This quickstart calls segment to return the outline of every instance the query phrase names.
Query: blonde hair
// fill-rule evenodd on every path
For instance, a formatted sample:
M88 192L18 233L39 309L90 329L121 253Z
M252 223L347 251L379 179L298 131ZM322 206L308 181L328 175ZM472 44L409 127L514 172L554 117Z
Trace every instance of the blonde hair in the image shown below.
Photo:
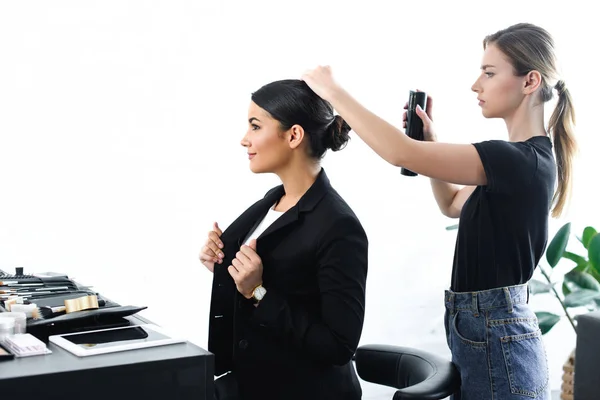
M572 184L573 164L573 159L577 149L577 144L574 136L575 114L572 98L563 80L558 80L553 86L551 82L558 76L554 45L554 41L549 33L541 27L526 23L521 23L506 28L486 37L483 42L484 49L492 43L507 56L513 66L517 76L524 76L534 70L539 72L542 77L541 99L544 103L553 99L553 89L557 89L558 101L549 121L548 129L552 136L556 157L558 184L552 200L553 207L552 212L552 217L560 217L570 197Z

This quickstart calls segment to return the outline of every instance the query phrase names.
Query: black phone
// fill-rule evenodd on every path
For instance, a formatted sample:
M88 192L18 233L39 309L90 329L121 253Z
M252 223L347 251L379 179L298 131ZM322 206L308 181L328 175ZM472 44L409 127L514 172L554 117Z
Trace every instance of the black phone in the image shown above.
M424 140L423 127L423 123L420 117L416 113L416 108L418 104L423 110L426 110L427 94L421 91L411 91L409 93L409 98L407 112L406 130L405 133L414 140ZM401 174L407 176L417 176L418 174L403 167L401 169Z

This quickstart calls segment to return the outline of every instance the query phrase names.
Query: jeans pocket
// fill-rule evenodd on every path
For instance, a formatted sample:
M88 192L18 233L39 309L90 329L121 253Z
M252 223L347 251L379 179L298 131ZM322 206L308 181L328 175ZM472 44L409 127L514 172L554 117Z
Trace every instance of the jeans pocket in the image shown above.
M463 343L472 347L484 349L487 348L485 322L485 318L482 316L475 318L471 312L462 312L458 311L454 316L452 320L452 328L456 337Z
M450 340L450 336L449 323L450 313L448 309L445 310L444 319L444 324L446 340L447 343L449 348L451 348Z
M549 374L546 355L541 332L539 329L534 332L510 336L504 336L500 338L506 366L511 393L535 398L539 396L543 396L549 381Z

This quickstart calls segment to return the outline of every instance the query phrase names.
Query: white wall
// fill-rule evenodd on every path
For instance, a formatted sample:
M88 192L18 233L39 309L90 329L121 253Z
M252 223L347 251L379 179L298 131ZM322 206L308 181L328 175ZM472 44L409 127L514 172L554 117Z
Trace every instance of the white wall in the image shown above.
M600 88L596 75L598 35L590 6L576 1L479 2L315 1L223 1L76 0L58 1L0 2L0 268L11 271L18 265L29 271L64 271L124 304L146 305L145 316L182 334L205 348L211 276L196 259L213 219L224 227L278 181L274 177L252 175L239 142L244 132L250 93L271 80L299 77L304 70L319 64L331 64L339 80L368 107L398 126L409 89L418 87L434 96L439 140L462 142L505 137L503 123L483 119L470 87L479 72L483 36L515 22L528 21L542 25L555 34L567 83L577 104L579 140L582 146L571 214L551 224L552 233L567 219L579 229L590 223L600 228L600 217L592 191L597 180L597 94ZM452 222L438 213L426 179L401 177L399 170L384 163L354 135L345 151L329 154L323 163L332 181L360 217L371 239L367 313L362 341L418 346L447 354L442 328L443 290L448 286L455 233L443 229ZM560 385L560 367L576 341L567 324L562 323L546 337L555 387ZM552 298L535 298L533 304L541 308L555 306Z

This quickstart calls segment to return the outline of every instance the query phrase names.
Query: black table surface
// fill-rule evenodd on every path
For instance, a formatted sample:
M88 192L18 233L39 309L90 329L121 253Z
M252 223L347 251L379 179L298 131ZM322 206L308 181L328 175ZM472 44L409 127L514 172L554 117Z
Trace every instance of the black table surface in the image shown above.
M189 342L82 357L77 356L52 343L47 345L53 354L24 357L0 362L0 397L4 395L15 395L22 399L52 398L69 399L104 399L110 396L110 400L137 398L152 399L165 399L165 395L170 399L212 399L214 376L214 356L209 352ZM134 325L153 323L138 315L126 317Z
M130 364L149 363L164 360L197 357L212 357L211 353L189 342L160 346L82 357L77 356L52 343L48 343L48 348L53 354L16 358L0 362L0 381L8 379L21 378L47 374L54 374L81 370L130 365ZM126 317L137 325L151 323L136 316Z

